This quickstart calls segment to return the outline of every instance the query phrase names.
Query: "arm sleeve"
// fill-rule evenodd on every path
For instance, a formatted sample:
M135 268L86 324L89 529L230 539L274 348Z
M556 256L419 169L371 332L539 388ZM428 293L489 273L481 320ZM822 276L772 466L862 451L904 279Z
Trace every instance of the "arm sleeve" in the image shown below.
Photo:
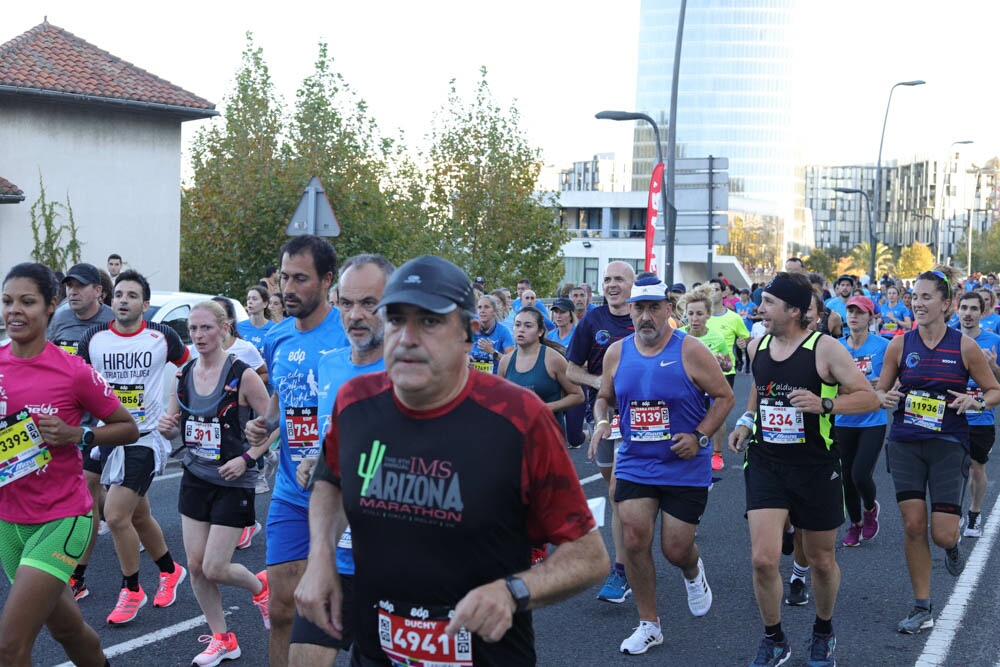
M92 337L99 327L100 326L91 328L86 331L78 342L76 354L85 360L88 364L92 364L90 356L89 347Z
M749 338L749 332L743 319L737 315L734 323L738 339L739 338Z
M567 360L580 366L585 367L589 356L589 342L593 339L590 324L590 319L584 318L578 325L574 333L567 351Z
M523 500L528 507L527 530L530 539L537 544L547 542L557 545L578 539L593 529L596 524L585 497L576 472L565 448L563 432L550 411L539 409L545 406L539 402L539 407L526 433L525 451L522 466L522 488Z
M175 330L167 326L159 328L165 335L167 346L167 360L179 367L185 363L190 357L189 351Z
M507 350L511 346L515 345L513 335L507 327L501 324L498 324L498 331L502 331L499 336L503 350Z
M326 457L326 442L324 442L321 455L318 459L313 472L313 479L325 481L340 487L340 479L334 475L327 462Z

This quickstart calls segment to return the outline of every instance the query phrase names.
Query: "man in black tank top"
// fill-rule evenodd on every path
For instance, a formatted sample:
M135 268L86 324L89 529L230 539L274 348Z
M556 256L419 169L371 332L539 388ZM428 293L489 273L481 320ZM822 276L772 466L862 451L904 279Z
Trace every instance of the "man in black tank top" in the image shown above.
M835 559L836 533L844 518L839 452L832 438L833 415L863 413L878 409L877 396L844 347L833 338L807 330L806 314L813 294L806 275L781 272L766 286L758 312L770 333L748 344L754 378L747 409L728 441L735 452L747 451L745 469L747 512L753 556L755 593L766 632L753 665L778 665L790 658L790 645L780 626L783 587L779 570L781 538L786 517L802 532L804 548L813 568L813 583L817 612L810 648L810 665L834 665L832 616L841 575Z

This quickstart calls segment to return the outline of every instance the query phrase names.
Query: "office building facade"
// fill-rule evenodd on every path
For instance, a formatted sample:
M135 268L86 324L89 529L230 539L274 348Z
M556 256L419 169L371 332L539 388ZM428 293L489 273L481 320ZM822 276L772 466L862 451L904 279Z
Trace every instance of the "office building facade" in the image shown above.
M801 189L801 172L796 169L793 120L793 26L797 0L717 0L710 3L689 3L686 9L678 85L676 142L678 157L729 157L730 193L747 203L762 202L762 210L732 211L747 218L777 218L774 235L768 235L777 255L812 245L811 226L807 224ZM653 117L660 125L665 147L680 0L645 0L641 1L636 109ZM652 132L647 123L637 123L633 148L632 189L646 190L657 152Z

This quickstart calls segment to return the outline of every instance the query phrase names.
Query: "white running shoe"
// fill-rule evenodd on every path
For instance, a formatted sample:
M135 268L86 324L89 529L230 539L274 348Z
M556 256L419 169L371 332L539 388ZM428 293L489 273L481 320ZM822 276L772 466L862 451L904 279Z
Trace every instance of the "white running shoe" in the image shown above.
M698 559L698 574L693 581L688 581L685 577L689 609L695 617L700 617L706 615L710 609L713 601L713 597L712 592L706 578L702 558Z
M106 521L102 519L99 521L98 536L102 536L110 533L110 529Z
M645 653L650 647L659 645L663 643L663 637L659 622L640 621L639 625L635 630L631 636L626 639L621 643L620 650L624 654L637 655Z

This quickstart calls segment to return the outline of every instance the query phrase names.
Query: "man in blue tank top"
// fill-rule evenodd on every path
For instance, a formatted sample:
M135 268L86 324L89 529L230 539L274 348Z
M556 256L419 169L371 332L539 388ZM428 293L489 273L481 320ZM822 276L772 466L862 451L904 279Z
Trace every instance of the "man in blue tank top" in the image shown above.
M622 440L615 468L615 496L625 537L623 559L641 620L634 633L622 642L620 652L637 655L664 641L656 608L655 572L651 549L657 520L662 513L661 549L669 562L680 569L685 579L690 613L704 617L712 605L712 595L695 540L696 527L704 511L712 478L710 436L723 423L734 402L734 395L711 351L700 341L670 327L673 303L658 277L636 280L628 300L635 333L611 345L605 355L601 385L594 408L596 423L591 447L594 452L602 439L610 438L611 406L617 406Z
M746 411L729 437L730 448L738 453L747 450L744 469L756 599L766 632L752 666L775 666L787 662L791 653L789 642L781 627L782 582L779 569L783 527L787 517L803 537L803 545L812 567L814 596L817 612L809 648L809 664L818 667L835 664L833 653L836 641L831 622L841 575L835 559L836 534L845 517L839 448L832 436L833 414L861 414L878 409L879 401L867 379L857 367L847 350L834 338L807 329L812 290L808 278L802 274L781 272L765 287L758 313L770 333L748 344L754 380ZM745 448L752 433L751 447Z

